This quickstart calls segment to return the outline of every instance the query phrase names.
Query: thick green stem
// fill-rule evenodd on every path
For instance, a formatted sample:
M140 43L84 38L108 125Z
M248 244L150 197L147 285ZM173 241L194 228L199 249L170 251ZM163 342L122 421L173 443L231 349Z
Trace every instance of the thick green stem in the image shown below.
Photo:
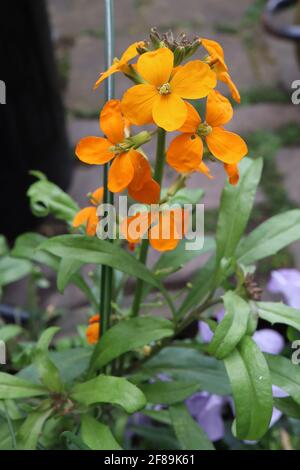
M159 128L158 130L157 141L156 158L154 174L154 178L157 183L161 186L163 178L164 167L165 163L165 148L166 134L165 130ZM138 280L137 283L132 308L132 316L137 316L139 312L141 302L143 295L143 286L144 284L142 280ZM148 237L142 240L140 252L139 261L144 264L146 264L149 245Z
M100 313L100 335L102 336L109 327L111 310L112 287L113 281L113 272L112 268L103 265L101 270L100 303L99 311ZM105 0L105 60L107 69L112 64L114 56L114 29L113 0ZM107 188L109 164L105 164L103 171L103 184L104 190L103 203L114 204L114 198L113 193L109 192ZM105 96L106 102L114 97L114 76L110 76L106 81L105 86Z

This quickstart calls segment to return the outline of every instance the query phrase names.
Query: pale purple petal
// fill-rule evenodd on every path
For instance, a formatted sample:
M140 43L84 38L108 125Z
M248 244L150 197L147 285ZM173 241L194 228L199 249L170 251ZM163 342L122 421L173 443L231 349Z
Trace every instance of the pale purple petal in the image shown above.
M270 281L268 285L268 290L273 293L282 294L285 300L289 306L300 309L300 271L293 269L280 269L271 273L271 277Z
M216 441L223 438L225 433L223 420L222 419L222 410L223 406L226 402L226 398L215 395L211 395L206 392L201 392L195 394L187 400L187 405L192 415L211 440Z
M275 408L273 408L273 410L272 417L270 422L269 427L270 428L281 418L282 414L283 413L279 410Z
M212 331L207 323L203 321L199 321L198 325L200 336L204 343L210 343L210 340L211 342L213 336L213 332Z
M278 398L284 398L289 396L288 393L287 393L279 387L275 385L272 385L272 387L273 397Z
M264 352L275 355L280 353L284 347L284 340L282 336L278 332L271 329L262 329L254 332L253 338L256 343L262 352Z
M213 334L212 330L211 329L207 323L203 321L199 321L198 326L199 332L202 339L204 343L208 343L212 340ZM218 323L220 323L224 317L225 313L224 309L222 309L216 313L215 317Z

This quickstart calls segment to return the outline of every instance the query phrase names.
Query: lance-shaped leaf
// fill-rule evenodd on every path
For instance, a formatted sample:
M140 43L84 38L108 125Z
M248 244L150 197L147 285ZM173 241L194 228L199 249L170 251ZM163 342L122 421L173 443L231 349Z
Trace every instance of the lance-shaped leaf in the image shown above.
M290 307L282 303L266 302L257 302L256 304L258 313L261 318L271 323L271 324L280 323L288 325L293 327L300 331L300 310Z
M101 375L84 383L75 385L71 393L71 398L80 403L87 406L98 403L108 403L121 406L127 413L133 413L143 408L146 404L146 399L143 393L134 385L127 380L123 378Z
M300 405L300 370L299 365L294 364L291 360L281 356L276 356L269 354L265 354L267 361L271 374L272 384L276 385L282 389Z
M260 180L262 171L262 159L251 160L247 158L242 161L240 180L237 186L232 186L227 182L222 193L220 210L217 228L217 233L216 237L217 243L217 263L219 264L222 258L231 258L234 254L237 246L246 228L252 209L258 184Z
M40 385L32 383L14 376L7 373L0 372L0 399L12 399L25 398L45 395L49 394L46 388Z
M108 426L87 415L83 415L81 421L81 436L83 441L90 449L95 450L122 450L122 449L116 440Z
M64 259L61 259L58 271L57 282L57 287L59 291L59 292L63 293L66 287L70 282L74 276L79 270L82 265L82 262L68 258Z
M272 414L273 403L271 377L267 363L263 355L256 344L249 336L245 336L242 340L237 348L224 361L228 376L232 387L236 419L234 425L234 431L239 439L255 440L259 439L265 434L268 429Z
M26 419L19 429L17 437L17 448L20 450L35 450L37 445L38 440L42 431L44 425L46 421L52 412L51 409L42 409L31 412Z
M148 317L130 318L132 319L123 320L108 330L103 336L97 345L93 359L91 364L93 368L100 368L108 363L112 360L129 351L137 349L166 337L172 336L174 332L172 324L169 320L159 317L146 316Z
M195 277L192 282L192 286L188 292L184 300L177 313L178 318L182 317L191 310L197 307L198 305L203 303L210 295L215 267L215 258L213 255L209 260Z
M223 298L225 310L225 315L223 319L217 327L212 340L209 346L209 352L217 358L219 359L223 359L231 353L242 338L246 334L248 321L250 312L250 307L248 303L232 291L228 291Z
M17 238L15 245L12 251L12 255L17 258L20 258L43 264L58 272L59 270L61 261L59 257L54 255L49 252L39 249L37 249L41 244L47 240L47 238L35 233L25 233ZM97 302L92 291L80 274L73 273L72 279L68 278L64 280L59 279L57 283L61 283L58 287L62 290L70 280L85 294L95 308L97 307ZM61 272L59 277L63 276Z
M7 342L12 339L20 335L23 331L23 329L18 325L6 325L0 328L0 340Z
M199 383L195 382L190 383L188 382L174 381L166 382L158 381L152 384L145 384L140 386L140 388L146 396L148 402L154 404L164 404L171 405L183 401L195 393L200 389Z
M169 410L172 424L177 438L180 444L182 450L215 450L213 445L205 433L201 428L194 420L191 416L189 412L184 404L178 404L171 406Z
M0 259L0 286L5 286L11 283L18 281L32 272L32 265L30 262L23 260L19 260L14 258L10 256L5 256Z
M85 264L89 263L94 264L106 265L132 276L152 285L161 291L174 314L174 308L167 292L159 280L146 266L141 263L134 257L118 246L107 241L79 235L62 235L48 240L41 245L40 248L60 257L80 261Z
M34 355L33 362L37 368L40 381L52 392L60 392L64 389L63 383L60 376L59 370L50 358L48 349L53 337L61 328L55 327L50 327L44 331L38 341L36 346L36 350Z
M294 209L272 217L252 231L239 245L237 252L238 261L243 264L248 265L252 264L262 259L276 254L280 250L294 242L300 239L300 209Z

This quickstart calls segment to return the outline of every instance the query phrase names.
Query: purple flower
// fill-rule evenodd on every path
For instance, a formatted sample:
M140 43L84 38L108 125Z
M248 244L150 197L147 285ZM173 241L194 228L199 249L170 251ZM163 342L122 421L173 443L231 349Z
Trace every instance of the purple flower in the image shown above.
M222 416L222 410L228 399L214 394L210 394L207 392L199 392L190 397L186 402L188 408L191 414L206 433L211 441L216 441L222 439L225 431Z
M281 269L272 272L270 280L267 287L271 293L282 294L285 300L288 305L294 308L300 308L300 271L293 269Z
M255 332L253 336L253 339L256 343L262 352L264 352L275 355L280 354L284 347L284 338L277 331L270 329L262 329Z

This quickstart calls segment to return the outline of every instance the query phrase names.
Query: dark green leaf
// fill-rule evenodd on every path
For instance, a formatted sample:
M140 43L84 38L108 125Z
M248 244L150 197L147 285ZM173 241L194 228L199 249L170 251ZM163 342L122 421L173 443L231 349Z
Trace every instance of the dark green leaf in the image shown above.
M285 324L293 327L300 331L300 310L295 309L286 305L282 303L264 302L257 302L256 304L260 318L264 319L272 324L279 323Z
M9 284L17 281L30 274L32 270L32 266L30 262L23 260L19 260L9 256L6 256L0 259L0 286L5 286Z
M237 251L238 261L243 264L248 265L252 264L266 257L274 255L283 248L300 239L300 209L294 209L272 217L252 231L240 244Z
M225 315L223 319L217 327L212 340L209 346L209 352L217 358L219 359L223 359L231 353L242 338L246 334L248 321L250 312L250 307L248 303L232 291L228 291L223 297L225 310Z
M140 388L145 395L148 402L154 404L162 404L171 405L183 401L199 390L199 383L191 383L175 381L165 382L158 381L152 384L144 384L140 385Z
M268 354L265 354L271 374L272 383L282 389L290 396L300 405L300 370L299 365L293 364L291 360L281 356L276 356Z
M49 409L45 410L44 409L31 412L26 419L19 429L17 439L17 443L18 449L23 450L35 450L41 433L46 420L47 420L53 410Z
M58 272L57 281L57 287L60 292L63 293L66 287L70 282L74 276L74 274L78 272L78 271L82 265L81 261L74 260L72 259L67 258L65 259L61 259Z
M100 368L108 363L112 360L129 351L131 351L149 344L160 339L172 336L174 332L172 324L169 320L160 317L156 317L144 316L146 317L132 318L123 320L108 330L103 336L97 346L97 350L92 362L92 368Z
M109 403L121 406L128 413L133 413L143 408L146 404L146 400L144 394L135 386L127 380L123 378L101 375L84 383L75 385L71 393L71 398L78 402L87 406L98 403Z
M204 267L200 270L198 275L194 278L192 282L192 286L189 291L177 313L178 318L182 317L191 310L195 308L200 304L201 304L210 296L213 277L214 272L215 268L215 257L211 257Z
M0 399L14 399L30 397L45 395L49 392L42 386L24 380L12 375L5 373L0 372Z
M221 395L225 395L230 394L231 390L226 374L225 370L222 363L214 358L206 356L197 350L191 348L169 347L163 349L158 355L146 362L140 371L144 376L150 378L162 373L178 381L192 383L199 383L199 389L205 390L211 393L215 393Z
M91 348L76 348L60 352L50 352L49 356L58 369L61 377L65 383L69 383L79 377L87 370L90 359L92 352ZM38 375L37 367L33 364L24 369L18 373L18 376L27 380L37 383L39 382Z
M169 411L173 427L178 440L180 444L182 450L214 450L214 446L208 438L204 431L201 428L194 420L191 416L184 404L178 404L170 407Z
M87 415L84 415L81 420L81 435L84 442L90 449L95 450L122 450L122 449L114 437L109 427L106 425Z
M286 397L282 398L275 398L274 401L274 406L279 410L285 415L289 417L291 417L295 419L300 420L300 405L293 400L293 399L289 397Z
M80 261L85 264L102 264L106 265L144 281L159 289L166 299L173 312L174 310L172 303L168 294L157 277L156 278L148 268L123 249L116 245L100 239L77 235L62 235L48 240L42 244L40 248L60 257L65 258L70 258L74 260Z
M0 340L7 342L12 339L18 336L22 333L23 329L18 325L5 325L0 328Z
M251 160L246 158L242 161L240 181L237 186L232 186L227 182L222 193L220 210L216 236L217 242L217 263L220 263L222 258L231 258L234 254L241 237L245 231L252 209L255 198L256 190L260 180L262 171L262 159Z
M268 429L272 414L273 402L271 380L267 363L263 355L253 340L249 337L245 336L240 343L237 349L229 356L224 361L228 376L232 386L236 417L235 424L235 431L238 438L245 440L255 440L259 439L265 434Z

